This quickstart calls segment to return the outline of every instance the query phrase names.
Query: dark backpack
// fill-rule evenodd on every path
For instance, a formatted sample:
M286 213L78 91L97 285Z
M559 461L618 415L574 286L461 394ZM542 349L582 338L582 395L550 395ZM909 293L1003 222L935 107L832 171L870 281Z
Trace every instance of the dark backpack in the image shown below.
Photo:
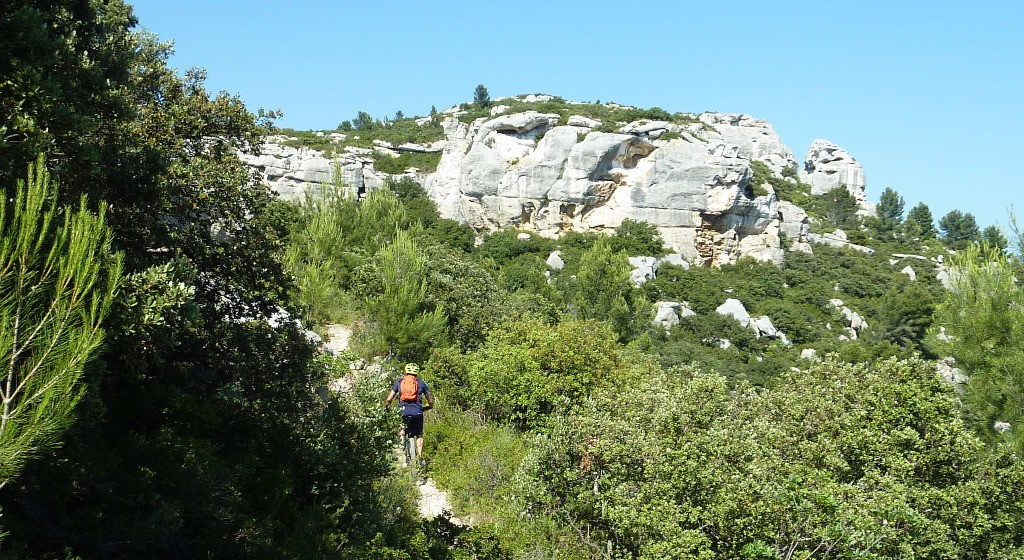
M405 374L400 382L399 401L403 403L414 403L419 401L419 381L417 376L409 374Z

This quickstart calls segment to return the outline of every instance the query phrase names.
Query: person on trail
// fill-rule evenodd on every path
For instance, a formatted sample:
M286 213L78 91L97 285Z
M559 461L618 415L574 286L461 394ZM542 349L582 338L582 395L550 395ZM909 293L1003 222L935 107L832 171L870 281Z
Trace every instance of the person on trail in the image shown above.
M422 461L423 437L423 425L424 397L428 408L433 407L434 399L426 383L418 377L419 367L416 363L409 363L405 366L404 374L397 379L385 402L385 406L390 406L395 397L399 397L399 405L404 427L404 437L414 437L417 455Z

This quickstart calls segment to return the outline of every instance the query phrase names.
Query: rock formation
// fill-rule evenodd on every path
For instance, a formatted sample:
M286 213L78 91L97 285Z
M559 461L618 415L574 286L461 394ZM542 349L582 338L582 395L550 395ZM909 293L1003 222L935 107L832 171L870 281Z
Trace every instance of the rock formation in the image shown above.
M771 190L753 192L751 161L763 162L775 174L798 167L800 176L818 194L843 183L866 206L862 167L845 151L829 142L816 141L801 166L768 123L743 114L706 113L692 119L656 120L610 123L583 115L568 116L534 111L510 112L513 102L551 101L551 96L537 95L505 100L487 116L466 124L457 119L466 112L454 107L441 112L444 140L427 146L378 144L370 148L346 147L332 160L308 148L285 147L286 137L270 137L261 156L243 156L283 198L298 198L306 187L319 188L332 182L336 171L342 174L341 180L358 194L381 187L388 175L374 169L374 157L406 151L442 152L436 171L427 175L407 171L424 186L444 217L467 223L479 232L512 226L550 237L570 231L612 231L628 218L656 225L667 245L687 262L709 267L734 262L744 256L777 263L782 261L781 233L785 233L790 249L810 252L807 213L793 204L779 201ZM341 133L324 136L333 142L346 139Z
M741 115L703 114L700 123L683 125L660 121L638 121L620 126L616 132L595 131L598 121L577 117L560 126L560 116L529 111L483 119L467 124L448 118L444 123L447 141L438 170L427 179L426 187L443 216L466 222L478 231L513 226L552 236L569 231L614 229L626 218L645 221L658 227L667 244L689 261L711 266L731 262L745 255L780 263L782 256L778 233L781 225L778 201L773 195L754 197L750 191L751 161L757 159L779 171L796 160L767 123ZM677 137L659 139L671 131Z

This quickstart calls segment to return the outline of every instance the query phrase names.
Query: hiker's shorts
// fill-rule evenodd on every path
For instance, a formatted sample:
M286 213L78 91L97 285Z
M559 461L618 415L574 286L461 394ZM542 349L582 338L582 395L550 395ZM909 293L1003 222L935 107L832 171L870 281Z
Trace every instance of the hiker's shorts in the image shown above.
M424 417L421 413L418 415L411 415L402 417L406 435L408 437L420 437L423 435Z

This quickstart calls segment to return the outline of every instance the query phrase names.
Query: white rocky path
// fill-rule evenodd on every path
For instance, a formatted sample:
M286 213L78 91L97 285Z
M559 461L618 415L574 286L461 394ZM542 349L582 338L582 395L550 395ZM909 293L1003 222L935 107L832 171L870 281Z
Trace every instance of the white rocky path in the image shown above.
M452 509L446 493L438 488L432 479L427 478L424 483L419 485L418 511L423 518L434 518L446 511L450 513ZM325 325L326 345L333 353L337 354L347 349L352 333L350 326L332 324ZM457 525L466 525L467 523L457 517L451 517L450 520Z

